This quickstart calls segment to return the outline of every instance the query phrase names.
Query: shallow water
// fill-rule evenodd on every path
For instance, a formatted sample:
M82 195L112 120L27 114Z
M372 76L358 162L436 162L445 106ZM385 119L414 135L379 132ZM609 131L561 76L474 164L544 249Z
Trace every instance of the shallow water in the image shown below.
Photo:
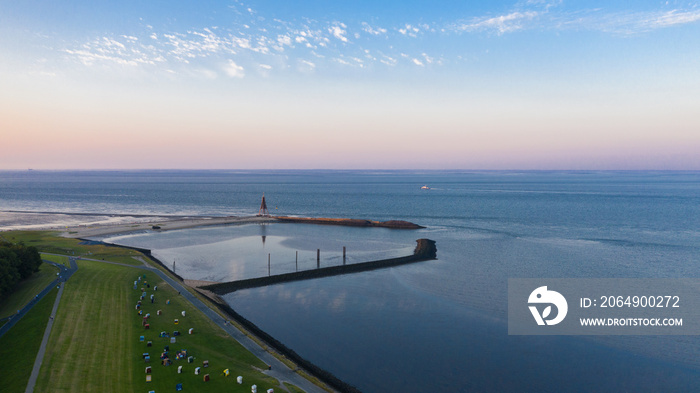
M159 232L150 232L102 238L106 242L151 249L154 256L168 266L175 264L175 269L178 274L188 279L223 282L313 269L411 255L415 247L420 232L395 230L383 228L371 228L282 223L267 224L253 224L210 227ZM344 260L342 248L346 247L346 255ZM317 262L317 250L320 250L320 260Z

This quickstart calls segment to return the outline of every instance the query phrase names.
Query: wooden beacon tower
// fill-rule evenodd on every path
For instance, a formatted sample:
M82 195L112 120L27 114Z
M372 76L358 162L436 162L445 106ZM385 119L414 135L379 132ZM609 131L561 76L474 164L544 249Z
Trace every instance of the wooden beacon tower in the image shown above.
M265 198L264 193L263 194L261 204L259 211L260 212L256 215L258 216L269 217L270 215L269 210L268 210Z

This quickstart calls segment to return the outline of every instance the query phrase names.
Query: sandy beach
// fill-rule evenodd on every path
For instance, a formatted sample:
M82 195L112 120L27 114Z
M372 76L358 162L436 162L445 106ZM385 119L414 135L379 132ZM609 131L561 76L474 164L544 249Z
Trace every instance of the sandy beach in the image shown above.
M34 212L0 211L0 231L15 230L57 230L65 237L80 238L110 235L140 231L151 230L155 227L159 227L161 231L215 225L269 222L275 221L275 218L254 216L244 217L229 216L225 217L203 216L192 217L178 216L118 215L48 212Z

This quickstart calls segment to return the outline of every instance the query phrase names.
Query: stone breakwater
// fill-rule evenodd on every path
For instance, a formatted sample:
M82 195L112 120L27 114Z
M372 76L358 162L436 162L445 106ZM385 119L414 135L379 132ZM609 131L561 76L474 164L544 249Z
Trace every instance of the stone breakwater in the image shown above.
M406 221L400 220L380 221L376 221L360 219L336 218L316 218L302 217L274 216L275 219L280 222L303 223L326 225L355 226L358 227L379 227L395 229L420 229L425 227Z
M427 239L417 239L417 244L413 254L408 256L338 266L334 266L283 274L257 278L234 281L203 286L201 288L212 292L218 295L221 295L239 290L265 286L281 283L334 276L361 272L385 268L434 259L437 257L437 249L435 241Z
M418 239L416 247L413 254L408 256L354 264L321 268L299 272L259 278L242 280L232 282L200 286L195 289L201 291L221 295L242 289L258 287L286 282L326 277L344 274L348 274L384 268L423 261L436 259L437 255L436 241L426 239ZM214 305L250 332L276 351L292 361L298 366L330 386L338 392L347 393L361 393L357 388L341 380L331 373L308 361L238 313L217 296Z

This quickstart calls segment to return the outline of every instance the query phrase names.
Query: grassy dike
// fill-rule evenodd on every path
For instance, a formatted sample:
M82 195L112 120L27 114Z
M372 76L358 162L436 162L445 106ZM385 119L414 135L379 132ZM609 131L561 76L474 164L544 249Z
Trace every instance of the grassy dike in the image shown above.
M43 336L58 292L55 288L44 297L10 330L0 339L0 391L7 393L19 393L24 392L32 370Z
M122 392L175 391L176 384L183 383L183 391L212 392L249 392L252 384L256 384L259 392L271 388L280 391L278 381L260 372L266 365L249 352L152 272L130 267L78 259L78 270L65 285L36 387L35 392ZM2 234L5 239L21 240L43 252L61 253L123 263L126 256L136 263L133 258L142 255L134 251L101 246L77 245L78 241L58 237L46 232L11 232ZM135 290L132 285L139 276L151 286L146 289L147 296L142 302L142 314L150 313L149 323L150 329L146 330L135 306L141 295L141 285ZM22 357L32 360L26 373L28 378L37 349L17 349L3 359ZM193 363L176 359L176 353L184 348L194 359ZM160 331L167 331L171 337L176 329L181 333L172 345L169 338L159 338ZM167 344L171 366L163 366L159 358ZM10 333L23 337L29 333L17 325ZM146 366L152 367L152 382L146 382ZM141 355L147 351L151 357L150 363L146 363ZM194 375L194 367L202 367L201 375ZM238 385L235 378L240 375L244 384ZM210 381L204 382L204 374L210 374ZM183 366L183 374L177 374L178 366ZM210 363L207 369L202 366L205 359ZM231 373L227 378L223 373L226 368ZM188 328L194 328L194 334L188 335ZM46 325L45 320L40 330L41 335ZM289 391L300 391L295 387L289 387ZM150 294L154 295L154 303L150 302ZM40 335L36 341L37 348L41 340ZM147 341L152 341L152 347L147 347ZM44 319L48 319L49 308Z
M39 266L39 271L19 283L10 297L0 305L0 318L5 318L13 315L27 304L40 292L49 284L56 279L57 268L51 265L43 263ZM4 322L0 322L0 326L4 324Z
M11 231L2 233L2 238L8 241L16 243L23 242L28 246L34 246L38 248L40 252L45 253L75 256L82 256L88 258L121 263L129 265L140 266L142 263L132 258L142 255L136 251L132 250L101 245L84 245L80 239L60 237L55 232L49 231Z

